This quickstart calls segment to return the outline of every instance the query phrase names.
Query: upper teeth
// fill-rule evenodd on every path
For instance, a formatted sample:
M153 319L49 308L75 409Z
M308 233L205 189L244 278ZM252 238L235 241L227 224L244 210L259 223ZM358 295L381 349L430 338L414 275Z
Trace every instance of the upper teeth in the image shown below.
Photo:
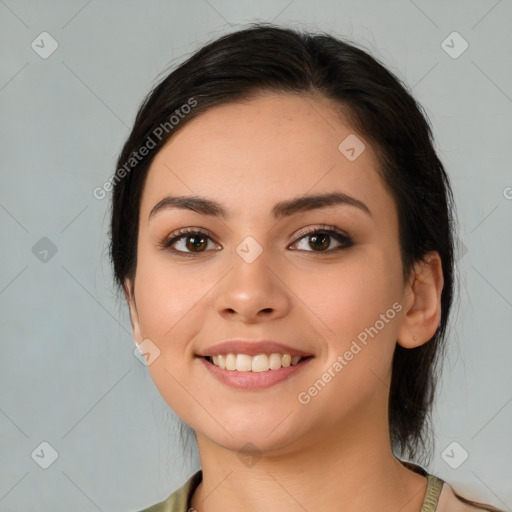
M227 370L235 370L243 372L251 371L256 372L264 372L270 369L275 370L281 368L281 366L286 367L297 364L303 357L297 356L292 357L288 354L273 353L269 355L265 354L259 354L252 357L246 354L236 354L230 353L228 354L220 354L212 357L213 364Z

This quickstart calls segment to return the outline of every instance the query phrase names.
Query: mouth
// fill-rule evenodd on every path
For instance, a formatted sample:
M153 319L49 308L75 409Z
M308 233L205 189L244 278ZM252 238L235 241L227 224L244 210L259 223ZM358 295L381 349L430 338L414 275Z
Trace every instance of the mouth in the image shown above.
M315 356L294 356L293 361L289 354L277 354L259 354L252 357L246 354L220 354L216 356L196 356L203 366L215 379L232 388L244 390L260 390L269 388L290 378L305 370L312 361Z
M288 354L275 353L269 354L259 354L252 356L245 354L239 354L230 353L226 354L220 354L213 356L200 356L209 363L223 370L232 371L258 373L278 370L282 368L299 365L314 356L292 356Z

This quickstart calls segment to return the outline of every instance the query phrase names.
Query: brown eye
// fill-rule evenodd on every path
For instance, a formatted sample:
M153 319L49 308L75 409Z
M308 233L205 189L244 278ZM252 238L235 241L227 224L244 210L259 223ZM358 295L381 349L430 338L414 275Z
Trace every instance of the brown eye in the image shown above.
M317 228L309 231L303 229L299 234L303 235L293 244L295 245L299 244L304 239L310 238L307 245L303 244L303 247L298 249L303 251L310 252L328 253L339 250L351 247L353 244L353 240L348 236L334 229L327 229ZM338 244L335 248L328 249L331 244L333 238ZM307 247L312 248L309 251Z
M315 235L311 235L310 244L311 247L316 249L317 248L323 250L328 248L330 244L330 235L326 234L313 234Z
M202 235L195 236L195 235L185 237L186 242L185 243L185 247L189 250L193 252L199 252L207 246L206 237Z
M206 252L209 242L213 243L209 234L196 229L190 229L181 229L171 234L169 238L163 242L159 244L162 249L167 249L177 253L187 254L194 253L201 253Z

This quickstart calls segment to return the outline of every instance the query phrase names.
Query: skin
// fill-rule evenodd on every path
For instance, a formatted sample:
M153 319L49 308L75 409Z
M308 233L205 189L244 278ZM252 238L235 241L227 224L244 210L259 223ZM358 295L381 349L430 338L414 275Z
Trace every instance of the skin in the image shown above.
M214 107L189 122L159 151L151 165L141 201L135 281L126 280L126 290L135 342L150 339L161 353L148 368L158 390L172 409L195 430L204 478L193 496L192 506L200 512L322 510L343 511L419 511L424 497L427 479L403 467L391 453L387 409L393 350L397 342L408 349L429 341L440 322L440 300L443 283L440 256L434 251L426 263L417 265L407 282L403 282L396 206L378 174L378 160L369 142L357 134L367 148L352 162L338 150L338 144L355 131L335 112L336 105L324 97L261 92L247 101ZM194 355L219 341L234 337L277 340L314 354L315 358L293 377L266 390L248 391L231 388L216 380ZM397 301L403 308L306 406L297 401L298 392L305 391L346 351L359 333L376 322ZM270 211L276 202L308 194L341 191L366 203L373 216L351 206L339 205L304 212L276 221ZM203 195L218 201L231 216L224 219L175 208L161 211L148 222L149 212L164 196L169 195ZM173 247L193 255L189 259L158 247L176 229L188 227L208 229L213 235L204 252L193 253L184 238ZM335 251L340 244L332 237L328 255L311 245L311 237L296 237L299 228L333 225L351 235L354 246ZM263 253L251 264L240 257L235 248L249 235L262 247ZM256 446L261 458L253 465L246 465L238 455L248 441Z

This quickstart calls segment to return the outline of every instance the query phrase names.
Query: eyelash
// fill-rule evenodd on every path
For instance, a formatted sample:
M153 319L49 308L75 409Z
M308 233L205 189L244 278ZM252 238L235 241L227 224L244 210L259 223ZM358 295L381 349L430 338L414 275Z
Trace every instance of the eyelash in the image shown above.
M329 249L322 251L316 251L312 250L308 251L300 250L298 251L322 254L328 254L351 247L353 244L353 239L334 226L323 225L314 229L306 228L301 229L297 234L297 238L293 244L294 245L302 239L313 235L322 234L329 235L341 244L333 249ZM164 241L157 243L161 249L168 250L177 255L188 257L193 257L208 251L190 252L177 250L171 247L175 243L188 235L203 235L213 241L211 233L207 230L199 228L181 228L170 235Z

